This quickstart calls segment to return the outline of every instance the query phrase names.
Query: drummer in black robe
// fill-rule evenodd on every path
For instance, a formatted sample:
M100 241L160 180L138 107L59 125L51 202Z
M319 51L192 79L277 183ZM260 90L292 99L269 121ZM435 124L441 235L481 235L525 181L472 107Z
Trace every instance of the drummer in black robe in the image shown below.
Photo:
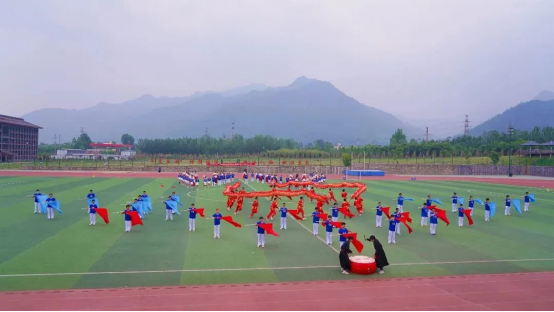
M353 239L354 238L349 236L347 240L341 247L339 254L339 259L341 268L341 272L344 274L348 274L351 269L351 263L349 258L349 254L353 253L350 249L350 244Z
M376 265L379 270L379 274L385 274L384 267L389 265L386 255L382 246L380 242L376 239L374 235L371 235L369 239L364 239L373 243L375 251L374 258L376 262Z

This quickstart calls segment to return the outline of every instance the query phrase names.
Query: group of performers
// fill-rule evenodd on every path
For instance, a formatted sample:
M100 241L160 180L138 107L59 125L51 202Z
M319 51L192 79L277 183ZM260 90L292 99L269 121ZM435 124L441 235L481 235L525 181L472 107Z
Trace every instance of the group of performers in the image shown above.
M349 268L343 256L351 254L350 243L357 242L355 235L346 226L346 218L352 219L355 215L350 209L350 203L346 189L342 189L340 196L341 201L337 200L332 188L328 188L327 195L323 195L326 201L317 198L314 210L311 214L313 235L319 236L319 225L325 227L325 244L332 246L334 233L335 228L339 237L341 272L348 275ZM289 208L284 201L279 204L280 196L270 197L269 212L265 217L259 215L257 223L249 225L257 227L257 247L265 248L265 233L278 236L273 230L271 221L279 214L281 230L287 230L287 218L290 213L297 221L305 221L304 196L300 196L294 210ZM375 208L376 213L375 228L381 228L383 215L388 218L388 244L396 244L396 235L401 235L401 224L408 228L408 233L412 232L410 224L412 220L408 212L404 212L404 201L415 201L399 193L396 199L396 207L391 211L391 207L384 207L380 201ZM484 206L485 222L489 222L495 211L497 205L488 198L483 200L469 196L466 207L465 199L454 193L451 198L452 210L458 217L458 226L463 227L465 218L473 225L473 212L477 204ZM125 204L125 210L118 212L124 215L126 233L131 231L132 226L140 224L152 210L151 199L145 191L130 202ZM421 227L429 227L431 235L436 236L438 219L450 224L445 210L435 206L443 203L429 194L419 209L421 213ZM237 227L242 227L229 216L223 216L218 207L210 217L205 217L203 208L198 208L192 203L189 208L185 210L188 214L190 232L195 232L197 214L204 218L213 220L214 230L214 239L219 239L221 235L220 227L222 219ZM61 213L60 205L52 193L45 197L38 189L32 196L34 200L34 213L46 213L48 219L54 219L54 211ZM86 196L88 213L90 217L90 226L96 226L96 215L100 214L104 221L109 222L106 208L101 208L96 194L91 189ZM172 221L175 214L180 215L180 197L173 192L162 201L165 206L165 221ZM233 190L228 195L226 209L237 215L244 209L244 197L231 195L247 193L242 187ZM368 240L374 244L379 273L384 273L383 267L388 265L382 246L373 234ZM287 176L284 181L325 183L325 175L309 174ZM204 176L204 182L213 186L233 183L234 174L224 173L214 173L208 181ZM276 175L252 174L252 182L267 183L275 191L282 179ZM178 176L180 184L186 187L197 187L199 179L197 172L184 172ZM520 199L512 199L506 194L504 215L510 216L511 206L521 213L519 205ZM362 196L354 196L353 203L357 216L362 216L364 212ZM529 211L530 203L535 201L534 195L527 192L523 195L524 203L524 213ZM249 218L258 215L260 206L259 199L255 197L252 202ZM306 192L305 186L294 185L296 190L300 189L313 200L316 189L308 185ZM328 201L331 206L327 214L324 208ZM244 172L243 179L248 182L248 174ZM343 221L339 223L339 214L343 215ZM289 184L287 191L292 191ZM316 185L320 190L323 186Z
M292 181L299 182L305 182L324 183L326 180L326 176L323 174L312 173L306 174L295 174L297 175L290 174L283 179L283 175L272 174L258 173L250 173L250 176L246 171L242 173L243 183L248 184L250 178L250 182L266 183L271 185L275 183L280 183Z
M204 187L215 186L219 186L227 184L234 182L235 178L234 173L217 172L209 176L203 175L202 180L202 184ZM184 172L178 175L179 184L183 185L186 187L200 187L200 181L198 173L195 171L191 173Z

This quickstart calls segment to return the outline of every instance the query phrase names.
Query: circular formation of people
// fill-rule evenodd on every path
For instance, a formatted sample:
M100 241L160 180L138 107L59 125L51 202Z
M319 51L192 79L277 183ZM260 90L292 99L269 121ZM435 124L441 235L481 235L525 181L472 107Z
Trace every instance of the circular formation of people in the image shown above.
M329 187L327 198L331 205L329 214L325 213L325 202L318 200L311 215L313 236L319 236L319 226L325 227L325 243L331 247L333 243L334 230L338 228L339 244L339 257L342 274L349 274L351 270L350 257L352 255L351 244L358 248L359 241L356 234L347 229L345 220L355 217L351 210L346 189L342 189L340 194L342 200L340 207L332 189ZM278 235L272 228L274 218L280 213L280 230L287 230L287 213L300 222L306 220L304 208L304 197L300 196L295 210L289 209L284 201L279 205L279 196L270 197L269 213L265 217L259 216L257 222L243 226L256 226L257 247L265 248L265 234ZM211 216L205 217L204 208L195 207L193 202L188 209L181 210L180 196L173 192L162 201L165 206L165 221L172 221L175 214L180 215L181 211L188 212L189 220L189 231L196 231L197 214L206 219L212 219L214 227L214 239L221 239L220 229L221 221L225 221L236 227L243 227L230 216L224 216L218 207ZM394 210L389 207L383 207L382 202L378 202L375 208L375 228L381 228L384 215L388 222L388 244L397 244L396 236L401 234L401 225L405 226L410 234L412 219L408 212L404 212L404 201L415 201L399 192ZM451 212L457 214L459 227L463 227L467 218L469 225L473 225L473 212L477 204L484 206L485 216L484 221L488 223L495 214L497 204L488 198L484 200L470 196L467 200L454 192L451 198ZM283 179L283 175L243 172L241 176L243 184L255 183L266 184L275 191L277 184L293 182L310 182L321 184L326 183L326 176L315 173L288 175ZM152 210L152 200L145 190L130 202L125 204L125 210L112 213L123 214L126 234L130 232L133 225L140 224ZM450 223L445 210L435 206L443 203L438 199L428 195L420 207L421 227L429 227L430 235L437 236L437 225L440 219L448 225ZM54 219L55 212L62 213L59 201L50 192L46 197L38 188L33 195L34 203L34 213L46 214L48 220ZM96 226L96 216L98 215L109 224L108 210L100 206L99 200L92 189L86 196L87 205L86 209L90 218L90 226ZM526 193L522 196L524 203L522 212L520 198L513 199L507 194L504 201L504 216L510 216L512 206L518 213L529 212L530 204L536 201L535 194ZM217 172L210 176L202 175L202 187L226 186L236 182L234 173L224 172ZM374 259L380 274L385 273L384 269L388 262L381 243L372 235L364 239L373 243L375 250ZM178 183L187 188L200 188L200 178L198 172L184 172L178 175ZM228 197L226 210L239 215L243 209L244 196ZM364 215L363 199L359 195L353 202L358 217ZM259 197L254 197L250 211L250 220L259 213ZM315 188L308 184L307 190L315 194ZM246 193L243 187L236 190L237 194ZM343 221L339 221L339 215L343 215ZM305 187L292 186L297 190ZM290 184L287 191L291 191Z

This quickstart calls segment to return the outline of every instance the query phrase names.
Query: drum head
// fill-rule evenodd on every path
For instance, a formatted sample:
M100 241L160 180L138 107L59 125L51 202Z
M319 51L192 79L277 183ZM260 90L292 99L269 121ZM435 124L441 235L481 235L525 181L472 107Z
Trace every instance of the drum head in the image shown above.
M375 262L374 258L366 256L359 255L350 257L350 262L360 263L371 263Z

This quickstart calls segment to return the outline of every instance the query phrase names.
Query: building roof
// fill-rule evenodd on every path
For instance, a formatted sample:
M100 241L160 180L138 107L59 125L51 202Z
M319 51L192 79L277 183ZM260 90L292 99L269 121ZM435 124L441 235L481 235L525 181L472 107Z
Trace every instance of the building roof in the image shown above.
M520 145L521 146L540 146L541 144L534 141L529 141L527 142Z
M541 146L554 146L554 141L551 141L541 144Z
M42 129L42 127L33 124L28 122L21 118L8 116L4 115L0 115L0 124L7 124L19 126L30 127L40 129Z
M90 143L89 146L94 147L113 147L117 148L122 147L132 148L134 146L132 145L119 144L109 143Z

